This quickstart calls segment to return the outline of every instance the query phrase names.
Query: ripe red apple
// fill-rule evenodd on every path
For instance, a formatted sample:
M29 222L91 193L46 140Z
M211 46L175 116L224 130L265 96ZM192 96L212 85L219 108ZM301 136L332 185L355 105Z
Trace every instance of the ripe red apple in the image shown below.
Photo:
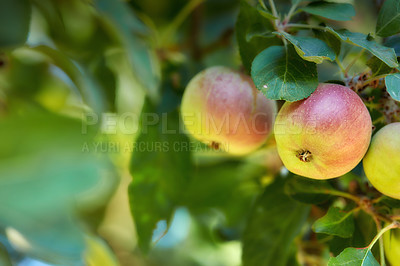
M271 131L276 111L276 102L268 99L256 89L252 79L248 76L239 72L230 69L226 67L217 66L208 68L199 73L191 80L187 86L182 99L181 112L183 121L188 132L195 138L215 148L221 149L229 153L239 155L245 154L253 151L259 147L265 142Z
M299 175L315 179L327 179L340 176L350 171L361 161L367 150L370 142L372 126L371 118L367 109L359 96L349 88L335 84L320 84L316 90L308 98L295 102L286 102L282 107L277 116L274 129L279 155L288 170Z
M393 198L400 199L400 122L396 122L385 126L378 131L373 137L370 148L363 160L364 171L367 177L374 187L382 193Z

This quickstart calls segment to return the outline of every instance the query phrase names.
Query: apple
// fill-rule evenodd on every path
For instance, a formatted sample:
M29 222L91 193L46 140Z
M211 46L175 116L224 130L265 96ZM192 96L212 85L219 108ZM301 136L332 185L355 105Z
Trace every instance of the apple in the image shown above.
M400 122L396 122L385 126L378 131L373 137L370 148L363 160L364 171L367 177L374 187L382 193L393 198L400 199Z
M340 176L350 171L361 161L367 150L371 139L372 122L369 112L359 96L353 91L345 86L334 84L320 84L317 88L308 98L294 102L286 102L282 107L277 116L274 127L274 131L279 155L288 170L299 175L315 179L328 179Z
M393 229L389 231L384 233L383 236L384 243L384 247L386 258L390 264L390 265L395 266L400 266L400 260L399 262L400 254L400 229Z
M181 114L186 130L196 139L213 147L235 155L243 155L252 152L262 145L267 139L272 130L274 118L276 113L276 105L275 101L269 100L260 92L256 88L252 80L249 76L233 70L229 68L220 66L216 66L205 69L192 78L186 88L182 99L181 110Z

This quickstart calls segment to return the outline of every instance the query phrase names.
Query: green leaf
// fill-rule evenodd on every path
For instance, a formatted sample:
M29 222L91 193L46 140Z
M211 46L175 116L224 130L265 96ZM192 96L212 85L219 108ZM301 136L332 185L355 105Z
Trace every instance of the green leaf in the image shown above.
M355 17L355 11L354 7L350 4L344 3L334 3L321 1L311 3L305 7L300 9L311 14L327 18L333 20L342 21L346 21L351 20L354 15Z
M274 35L270 35L274 30L273 26L270 21L260 14L258 10L250 5L245 1L241 1L240 6L240 11L236 23L236 38L238 43L240 55L244 66L247 71L250 72L252 62L256 55L266 48L272 45L277 45L283 43Z
M31 6L29 0L14 0L10 1L4 0L0 0L0 48L18 46L24 44L26 40L28 35L31 15Z
M363 248L367 246L377 234L376 225L374 221L370 215L363 212L354 212L354 221L355 223L354 232L352 236L348 238L344 238L336 236L330 235L329 236L322 234L316 235L320 238L324 237L330 239L328 242L330 252L335 256L339 255L344 249L348 247ZM373 249L377 248L376 244Z
M162 220L166 220L168 223L176 206L184 192L189 179L189 174L192 170L189 150L181 147L190 147L189 140L183 133L179 132L179 116L177 111L168 112L166 117L154 111L155 109L148 103L142 114L142 131L136 142L138 149L133 153L130 168L133 178L129 188L129 194L131 210L135 223L138 236L139 246L144 252L148 251L151 245L152 236L157 223ZM166 119L158 123L148 123L157 117Z
M246 227L243 238L243 247L242 260L244 266L267 266L271 265L278 266L284 265L285 266L291 254L292 244L293 240L300 232L308 216L310 208L306 205L293 201L283 193L284 182L281 178L277 178L272 184L267 187L262 195L255 204Z
M12 266L12 263L6 248L0 241L0 265L5 266Z
M308 2L319 1L317 0L291 0L292 5L296 4L297 5L302 2Z
M295 200L306 203L314 204L318 204L327 201L331 196L328 192L334 190L330 184L326 181L322 180L314 180L307 178L299 176L294 176L288 180L285 185L285 193Z
M396 0L386 0L383 5L379 13L377 22L376 27L376 35L383 37L387 37L395 34L400 32L400 1Z
M368 60L366 64L371 70L373 75L376 76L389 73L392 71L392 68L388 66L382 61L376 57L374 56Z
M384 44L385 46L393 48L397 56L400 56L400 36L394 36L387 38L387 39Z
M340 266L344 265L349 266L378 266L380 265L373 256L371 252L371 251L366 248L361 249L353 248L346 248L345 250L336 257L331 257L328 263L328 266Z
M391 208L400 208L400 200L388 197L389 196L382 196L381 201L380 199L379 203L382 203L390 207Z
M331 235L335 235L340 237L345 238L351 237L354 231L354 220L352 212L345 212L336 207L330 207L326 215L319 219L313 224L312 229L317 233L322 233Z
M120 38L125 48L127 49L129 58L132 65L133 71L139 81L145 88L149 96L153 101L157 99L160 83L160 68L159 63L153 51L149 49L149 45L142 40L140 35L143 33L143 26L136 17L129 7L128 4L122 1L104 0L95 0L95 5L99 12L103 14L111 23L111 27Z
M253 38L257 37L266 38L271 38L275 37L271 32L270 30L266 28L261 24L252 24L248 29L246 36L246 40L247 42L251 42Z
M279 33L281 35L286 39L293 44L297 53L305 60L319 64L323 62L323 60L327 60L334 61L336 56L334 51L323 41L319 39L311 37L307 37L295 36L289 34L285 32Z
M314 29L313 32L316 38L317 38L323 41L334 51L336 55L339 55L340 53L341 47L341 43L339 39L334 35L331 33L327 31L317 30Z
M268 19L272 19L273 20L278 19L274 16L273 16L269 10L265 10L261 5L258 5L257 8L258 12L264 17Z
M75 211L76 207L87 209L107 200L116 187L117 180L112 176L113 167L108 159L98 154L93 154L92 150L83 148L87 145L93 148L95 131L84 133L81 121L54 115L42 113L30 110L21 110L27 115L21 116L11 116L1 120L0 125L0 138L8 140L0 143L0 209L0 224L17 232L29 242L30 247L25 253L56 264L73 265L80 262L84 246L83 231L75 217ZM100 144L100 140L95 143Z
M364 48L370 52L378 58L389 66L393 68L398 66L396 55L393 48L389 48L375 42L375 41L367 39L367 36L361 33L353 33L345 29L340 30L336 30L336 31L329 27L326 29L335 35L342 40L351 44Z
M105 111L105 97L103 93L99 83L89 74L89 72L78 63L73 61L63 53L59 51L44 45L28 48L32 51L37 52L44 56L48 58L50 62L60 68L72 81L76 86L80 92L86 104L87 104L99 115Z
M234 161L226 161L216 164L196 165L193 172L189 185L185 192L185 196L182 201L192 212L200 213L212 209L219 209L225 214L227 226L233 226L245 218L254 199L254 196L259 194L260 187L256 185L256 181L265 173L265 168L259 165Z
M279 46L272 46L261 52L253 61L251 73L252 78L258 90L260 90L267 98L275 100L297 101L308 97L318 86L317 70L315 64L301 59L297 54L292 46L285 47Z
M400 101L400 73L393 73L395 74L391 74L385 77L385 82L387 91L394 100L399 101Z

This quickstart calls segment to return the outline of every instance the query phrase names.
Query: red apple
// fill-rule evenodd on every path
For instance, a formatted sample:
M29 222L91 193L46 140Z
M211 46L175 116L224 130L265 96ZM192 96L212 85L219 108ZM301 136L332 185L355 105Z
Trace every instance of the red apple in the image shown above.
M230 69L226 67L217 66L211 67L199 73L191 80L187 86L182 99L181 112L183 121L188 132L195 138L213 147L221 149L232 154L241 155L254 151L264 143L272 130L273 123L276 112L276 103L268 99L256 89L252 79L248 76L239 72Z
M340 176L350 171L361 161L367 150L370 142L372 126L370 114L359 96L349 88L335 84L320 84L316 90L307 98L296 102L286 102L282 107L277 116L274 129L279 155L288 170L299 175L315 179L327 179Z

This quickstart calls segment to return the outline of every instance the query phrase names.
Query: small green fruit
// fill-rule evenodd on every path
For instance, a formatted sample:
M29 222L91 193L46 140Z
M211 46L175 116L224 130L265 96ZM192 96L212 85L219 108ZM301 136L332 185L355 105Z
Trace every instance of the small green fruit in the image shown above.
M371 145L363 161L364 170L367 177L374 187L382 193L393 198L400 199L400 122L387 125L378 131L374 136L372 140Z
M390 265L395 266L400 266L400 259L399 261L400 255L400 229L393 229L389 231L385 233L384 233L383 237L384 243L384 247L386 259L390 262Z

